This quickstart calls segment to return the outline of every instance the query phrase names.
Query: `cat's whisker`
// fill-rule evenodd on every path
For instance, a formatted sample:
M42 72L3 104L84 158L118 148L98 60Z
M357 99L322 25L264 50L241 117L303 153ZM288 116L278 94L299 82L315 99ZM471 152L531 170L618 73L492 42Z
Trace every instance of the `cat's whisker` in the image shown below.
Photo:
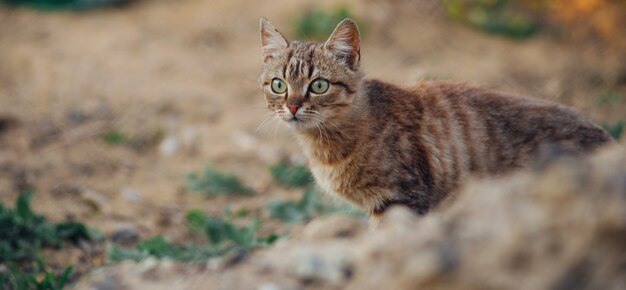
M323 142L323 138L326 138L327 144L330 144L331 142L329 133L323 124L323 123L320 118L314 115L311 115L312 118L316 121L317 121L316 125L320 130L320 134Z
M266 112L262 114L256 114L255 114L248 116L245 120L246 122L251 120L252 119L257 118L261 115L261 117L264 119L274 113L272 112Z
M270 113L266 114L263 120L257 127L254 132L255 137L257 133L262 129L268 125L272 120L276 119L276 115L272 112L268 112Z
M327 125L325 124L327 123L335 128L342 136L347 137L348 135L343 132L339 127L329 120L327 118L325 121L321 121L322 119L321 113L314 111L313 111L318 117L323 125Z
M320 133L320 137L323 144L324 142L324 138L326 138L326 142L329 142L326 144L330 144L330 140L325 132L325 130L323 126L321 126L321 123L319 123L315 124Z
M272 136L273 134L273 142L276 143L276 136L277 128L281 122L280 118L279 118L276 116L273 120L275 121L275 125L274 126Z
M344 132L333 123L327 120L323 121L321 114L319 112L311 111L303 111L302 114L303 115L308 117L319 123L320 126L325 130L327 137L328 141L330 138L330 133L334 133L336 132L340 134L342 136L347 136ZM335 128L336 129L332 129L325 125L327 123Z

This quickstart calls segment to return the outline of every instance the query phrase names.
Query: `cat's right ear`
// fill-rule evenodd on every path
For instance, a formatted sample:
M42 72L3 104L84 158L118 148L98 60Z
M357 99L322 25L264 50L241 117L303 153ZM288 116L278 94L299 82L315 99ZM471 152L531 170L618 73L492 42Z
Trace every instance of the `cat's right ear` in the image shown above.
M360 58L360 34L357 25L353 20L347 18L340 22L337 26L329 38L324 45L324 48L329 51L339 60L354 69L357 68Z
M289 43L285 37L265 18L263 16L260 20L260 30L262 46L262 58L264 63L266 63L271 59L275 57L280 51L288 47Z

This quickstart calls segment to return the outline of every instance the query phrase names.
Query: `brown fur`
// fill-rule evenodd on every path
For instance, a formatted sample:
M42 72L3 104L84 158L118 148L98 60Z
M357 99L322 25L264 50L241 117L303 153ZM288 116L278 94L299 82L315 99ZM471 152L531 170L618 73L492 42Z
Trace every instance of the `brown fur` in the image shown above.
M288 42L267 20L261 19L264 69L260 81L269 108L293 127L308 159L317 182L325 190L349 200L375 216L382 214L390 205L397 204L408 206L418 213L423 214L460 186L462 181L472 175L492 175L499 174L530 165L545 145L555 146L570 154L586 153L611 140L606 132L570 108L536 99L511 96L465 85L442 82L423 82L413 88L402 88L376 80L364 79L358 68L360 57L358 29L353 21L347 20L340 23L326 43L310 42ZM314 94L308 87L316 79L328 80L330 87L326 93ZM272 92L271 82L276 78L284 81L289 88L283 95ZM300 108L294 116L288 109L289 105Z

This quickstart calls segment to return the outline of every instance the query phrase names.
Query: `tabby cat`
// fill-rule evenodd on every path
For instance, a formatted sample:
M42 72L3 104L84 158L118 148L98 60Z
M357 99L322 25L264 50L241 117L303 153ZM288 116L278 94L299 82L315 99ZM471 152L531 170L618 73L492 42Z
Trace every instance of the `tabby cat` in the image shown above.
M469 176L499 174L529 165L545 145L554 145L567 153L578 154L586 153L613 139L606 132L572 109L542 100L501 94L461 84L431 81L426 81L412 87L404 88L373 79L365 79L359 70L360 52L360 36L355 22L349 19L341 21L326 42L290 42L263 17L260 22L263 68L259 81L269 108L294 129L308 159L317 183L327 192L338 195L357 205L374 216L379 216L390 206L396 204L407 206L417 213L424 214L454 190Z

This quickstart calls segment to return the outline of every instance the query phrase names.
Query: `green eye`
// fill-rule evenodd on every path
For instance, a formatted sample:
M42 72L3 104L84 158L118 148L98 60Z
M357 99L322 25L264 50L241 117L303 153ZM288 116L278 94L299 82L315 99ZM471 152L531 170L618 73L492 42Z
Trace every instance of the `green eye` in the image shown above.
M322 94L324 93L328 90L329 86L329 85L328 81L321 79L315 79L310 85L310 90L314 93L318 94Z
M275 79L272 80L271 87L272 91L277 94L281 94L286 92L287 90L287 86L283 80L275 78Z

